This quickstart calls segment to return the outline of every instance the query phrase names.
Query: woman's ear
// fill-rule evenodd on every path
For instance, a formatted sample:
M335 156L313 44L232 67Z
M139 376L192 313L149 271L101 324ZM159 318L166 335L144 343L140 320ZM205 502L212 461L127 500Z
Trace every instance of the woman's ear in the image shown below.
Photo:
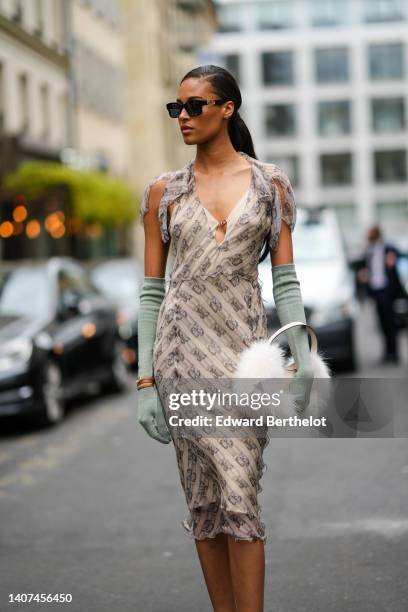
M225 104L226 108L224 110L224 118L229 118L233 115L235 107L235 106L233 101L227 101Z

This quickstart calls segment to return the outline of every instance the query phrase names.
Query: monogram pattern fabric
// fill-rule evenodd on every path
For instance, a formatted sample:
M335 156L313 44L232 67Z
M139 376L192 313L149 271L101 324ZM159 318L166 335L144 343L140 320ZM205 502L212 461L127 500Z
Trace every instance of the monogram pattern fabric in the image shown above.
M143 195L140 212L141 224L148 209L150 189L155 182L165 178L166 182L158 213L163 242L171 241L174 262L166 294L159 311L153 355L153 366L158 390L167 422L171 413L168 408L168 395L177 391L178 381L188 378L214 380L233 377L240 353L254 341L267 338L267 321L258 278L258 263L263 242L267 240L272 251L276 250L282 221L286 222L293 233L296 221L296 206L293 190L286 174L275 164L261 162L244 153L238 152L252 164L251 185L237 215L228 221L225 237L219 243L215 237L215 229L197 195L191 161L180 170L162 173L148 184ZM266 467L263 461L263 451L270 439L251 436L247 438L173 438L179 472L190 515L181 522L187 532L196 539L213 538L221 531L237 539L251 540L259 538L266 542L265 527L261 520L258 493L262 490L259 482ZM167 213L170 203L175 203L171 216Z

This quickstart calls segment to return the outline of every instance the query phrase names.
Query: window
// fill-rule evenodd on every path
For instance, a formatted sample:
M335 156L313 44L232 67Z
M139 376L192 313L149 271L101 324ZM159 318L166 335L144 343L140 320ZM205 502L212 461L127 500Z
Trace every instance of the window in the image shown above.
M385 235L389 235L392 240L401 236L404 245L406 242L406 237L408 234L408 198L400 200L380 201L376 203L377 218L384 230Z
M288 29L294 27L295 6L293 0L272 0L268 2L262 2L255 5L256 25L257 29L262 30L271 30Z
M293 155L289 155L281 156L273 154L268 154L264 157L267 163L272 163L276 165L284 171L287 175L293 187L299 186L299 160L297 156Z
M224 61L225 67L234 77L239 84L241 80L240 65L240 56L237 54L225 54L224 57Z
M61 4L61 0L54 0L49 8L51 14L52 22L52 32L53 40L56 45L61 45L63 41L63 9Z
M3 70L3 66L4 65L0 64L0 134L2 134L4 130L5 120L4 94L4 83Z
M60 270L58 274L58 282L59 302L63 307L68 308L72 305L77 304L79 300L84 299L91 298L97 295L97 291L81 269L77 269L76 267L66 266L65 268Z
M315 49L315 75L316 81L321 83L344 82L348 81L349 77L349 57L348 48L344 47L335 47L333 48Z
M265 129L267 136L293 136L295 133L295 110L293 104L274 104L272 105L267 105L265 109Z
M403 21L406 17L407 9L407 4L406 0L364 0L364 20L368 23Z
M312 26L317 27L330 27L340 25L349 22L349 14L350 4L349 0L312 0L310 6L310 21Z
M320 135L327 136L336 136L350 133L351 129L350 110L350 102L346 100L344 101L329 101L319 102L317 107L318 119L318 131Z
M28 80L26 74L20 74L18 80L19 97L20 111L20 130L23 134L27 132L29 128L29 110L28 87Z
M340 153L338 154L321 154L320 159L321 173L322 185L326 186L345 185L351 184L352 180L352 157L350 153Z
M374 152L374 167L375 181L378 183L383 183L405 181L407 180L407 159L406 150L402 149L401 150L385 151L378 151Z
M49 287L46 274L44 268L20 267L8 273L0 278L0 314L4 316L24 317L30 320L45 314L51 309L51 299Z
M74 46L74 67L76 95L78 103L91 110L112 119L116 121L123 121L123 96L124 92L123 77L121 70L113 64L107 61L98 53L77 39ZM106 88L106 83L109 83L110 87Z
M120 7L117 0L113 1L115 2L110 1L105 4L105 18L114 29L120 29L121 25L121 12ZM190 5L195 4L190 1Z
M379 98L371 100L372 128L374 132L386 132L399 131L405 129L406 124L405 109L405 102L403 97L396 97L394 98Z
M12 11L12 15L11 15L13 20L19 23L21 23L23 19L23 4L22 0L14 0L11 4Z
M42 123L42 137L46 140L49 138L50 126L49 91L48 84L42 84L40 90L41 117Z
M293 52L291 51L278 51L276 52L267 52L262 54L263 83L267 85L284 85L294 83Z
M69 123L68 106L68 93L64 92L59 95L58 100L59 127L59 129L61 142L63 145L67 143L69 138L69 128L68 121Z
M369 45L369 75L372 80L391 79L402 79L404 76L404 47L402 43L388 43L384 44L377 44Z
M243 6L239 4L230 4L226 5L217 5L218 31L221 32L238 32L242 30L243 18Z
M41 36L43 32L44 22L43 4L43 0L35 0L35 5L34 9L35 15L35 33L39 36Z

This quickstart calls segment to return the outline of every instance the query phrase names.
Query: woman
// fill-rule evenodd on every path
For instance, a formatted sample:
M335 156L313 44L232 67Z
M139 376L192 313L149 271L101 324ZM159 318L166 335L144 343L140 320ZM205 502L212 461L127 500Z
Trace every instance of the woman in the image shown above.
M232 378L241 351L255 340L267 337L267 323L257 273L260 254L264 244L271 256L275 303L281 324L296 320L306 320L293 260L291 233L296 221L295 200L289 179L277 165L258 162L250 134L238 111L242 100L236 81L230 73L221 67L205 65L188 72L180 83L177 102L166 105L170 116L178 119L185 144L197 146L196 158L180 170L167 172L153 179L146 188L141 205L141 218L145 232L145 277L140 296L139 327L139 370L138 385L139 421L150 436L165 444L173 440L182 485L190 515L181 523L194 540L213 608L217 611L259 612L263 610L265 525L261 522L257 496L264 467L262 456L266 439L177 438L169 432L168 394L178 388L178 382L184 377L211 379ZM299 366L296 377L298 409L304 408L308 402L312 375L308 340L305 328L297 327L288 333L289 347ZM168 292L165 291L165 272L170 238L175 258Z

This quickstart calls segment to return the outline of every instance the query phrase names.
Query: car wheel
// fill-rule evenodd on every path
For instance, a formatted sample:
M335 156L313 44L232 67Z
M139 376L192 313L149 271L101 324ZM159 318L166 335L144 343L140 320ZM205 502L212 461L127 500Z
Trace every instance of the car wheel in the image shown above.
M130 382L130 377L129 368L123 356L123 355L127 348L126 344L122 341L116 340L113 347L112 358L109 375L106 386L109 390L118 391L124 391L129 388Z
M63 398L62 377L60 368L53 361L46 361L43 371L43 377L41 391L42 396L41 400L42 406L42 424L48 426L57 424L62 421L65 415L65 407Z

